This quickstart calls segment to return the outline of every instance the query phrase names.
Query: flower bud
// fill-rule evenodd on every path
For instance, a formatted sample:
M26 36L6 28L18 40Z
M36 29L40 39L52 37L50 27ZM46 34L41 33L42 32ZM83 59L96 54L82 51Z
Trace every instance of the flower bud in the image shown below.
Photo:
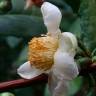
M25 9L26 9L32 6L33 5L38 6L36 7L41 7L42 3L43 5L44 0L26 0L26 2Z

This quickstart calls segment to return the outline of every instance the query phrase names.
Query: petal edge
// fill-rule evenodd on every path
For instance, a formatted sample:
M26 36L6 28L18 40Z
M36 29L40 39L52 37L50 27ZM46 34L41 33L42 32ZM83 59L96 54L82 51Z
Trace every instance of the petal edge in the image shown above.
M45 73L43 71L39 70L32 66L31 66L29 61L27 62L26 62L17 69L17 74L21 76L22 78L29 79L33 78L40 75L40 74Z

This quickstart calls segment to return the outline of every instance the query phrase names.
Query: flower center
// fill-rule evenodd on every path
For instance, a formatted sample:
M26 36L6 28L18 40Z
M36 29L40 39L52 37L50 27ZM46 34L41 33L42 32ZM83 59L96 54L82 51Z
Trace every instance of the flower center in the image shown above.
M58 39L55 38L51 36L47 36L45 37L40 37L36 38L36 37L32 39L29 43L29 46L28 59L30 62L30 64L38 69L43 70L45 71L50 69L54 63L54 54L56 51L58 47Z

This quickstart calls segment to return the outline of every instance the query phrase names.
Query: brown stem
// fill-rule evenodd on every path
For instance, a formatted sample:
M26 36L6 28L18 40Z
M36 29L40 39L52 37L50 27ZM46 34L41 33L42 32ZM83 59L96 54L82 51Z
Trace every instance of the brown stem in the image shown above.
M91 53L86 47L81 40L77 37L78 41L78 44L80 48L84 51L84 55L87 57L90 57Z
M29 80L23 79L14 80L0 83L0 92L2 92L7 91L12 89L21 88L25 87L30 86L33 84L47 83L48 79L48 76L44 74L41 75ZM89 73L90 72L94 72L96 70L96 66L90 66L85 69L81 69L80 74L81 75L85 75Z
M41 75L29 80L23 79L14 80L1 83L0 84L0 92L2 92L7 91L11 89L22 88L27 86L31 86L32 84L36 84L40 83L38 84L42 83L46 83L47 81L47 75L43 74Z

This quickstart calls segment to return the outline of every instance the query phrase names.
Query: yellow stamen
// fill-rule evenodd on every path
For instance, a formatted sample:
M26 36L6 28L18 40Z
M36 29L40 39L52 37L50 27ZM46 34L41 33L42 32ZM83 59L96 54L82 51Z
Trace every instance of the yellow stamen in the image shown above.
M47 37L40 37L36 38L36 37L32 39L29 43L29 47L28 60L29 60L31 65L36 67L38 69L46 71L47 70L51 68L54 63L54 59L53 56L54 58L54 53L55 53L58 47L58 40L56 38L49 36L45 36Z

